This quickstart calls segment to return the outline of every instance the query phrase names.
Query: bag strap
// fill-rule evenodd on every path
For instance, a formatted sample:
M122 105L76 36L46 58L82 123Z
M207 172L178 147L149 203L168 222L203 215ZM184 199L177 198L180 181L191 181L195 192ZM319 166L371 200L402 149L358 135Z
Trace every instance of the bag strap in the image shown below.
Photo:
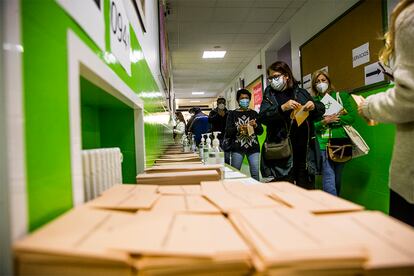
M289 137L290 133L293 123L293 119L291 119L290 124L290 126L288 130L286 122L283 118L284 125L285 123L285 128L287 132L287 137ZM274 104L267 96L263 97L266 99L264 100L268 102L272 105L274 105ZM277 105L280 105L277 100L276 97L274 97Z

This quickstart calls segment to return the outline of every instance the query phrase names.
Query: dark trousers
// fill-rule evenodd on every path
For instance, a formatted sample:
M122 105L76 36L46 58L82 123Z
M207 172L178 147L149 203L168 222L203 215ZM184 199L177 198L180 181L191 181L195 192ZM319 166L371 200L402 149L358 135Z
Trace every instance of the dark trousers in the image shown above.
M414 227L414 204L412 204L407 201L397 193L392 190L390 190L390 204L389 215L401 221Z
M293 160L293 166L288 175L288 176L282 178L277 181L287 181L296 184L296 185L309 190L315 189L315 176L308 173L306 165L306 150L301 151L294 151Z

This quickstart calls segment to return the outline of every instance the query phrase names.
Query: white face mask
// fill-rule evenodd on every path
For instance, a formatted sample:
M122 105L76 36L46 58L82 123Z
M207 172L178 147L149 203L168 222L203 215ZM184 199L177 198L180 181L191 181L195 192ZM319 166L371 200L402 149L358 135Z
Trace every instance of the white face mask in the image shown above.
M223 110L225 108L225 104L222 104L222 103L218 105L218 108Z
M273 89L277 91L283 91L286 85L285 78L282 76L277 77L279 78L274 78L272 79L270 84Z
M319 83L316 86L316 88L319 93L323 93L327 90L329 85L327 84L329 83L323 82Z

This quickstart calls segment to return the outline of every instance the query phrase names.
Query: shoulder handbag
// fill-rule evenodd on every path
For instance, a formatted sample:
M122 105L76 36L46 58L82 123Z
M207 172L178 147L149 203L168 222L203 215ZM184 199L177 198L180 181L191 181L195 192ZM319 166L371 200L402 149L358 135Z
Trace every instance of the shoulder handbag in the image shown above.
M234 143L233 139L227 136L225 132L223 140L221 144L221 147L224 152L231 152L233 143ZM229 116L233 116L233 111L229 111L228 116L228 121L230 118L230 121L234 118Z
M335 162L346 162L353 158L352 152L353 146L349 138L329 138L327 146L327 150L329 159Z
M359 133L353 126L349 125L344 125L343 128L347 134L352 143L352 158L355 158L366 155L369 153L370 148ZM339 95L339 92L337 92L336 97L339 103L342 105L342 101Z
M291 120L290 128L288 129L287 130L287 126L285 121L285 125L287 132L287 137L281 141L277 143L273 142L265 142L264 145L264 159L267 160L275 160L284 159L290 157L292 154L292 147L291 142L289 137L290 133L290 130L292 126L293 120ZM269 101L273 106L273 103L266 97L265 100Z
M362 137L355 128L350 125L348 125L342 126L349 137L353 145L352 152L352 158L355 158L366 155L368 154L370 149L369 147Z

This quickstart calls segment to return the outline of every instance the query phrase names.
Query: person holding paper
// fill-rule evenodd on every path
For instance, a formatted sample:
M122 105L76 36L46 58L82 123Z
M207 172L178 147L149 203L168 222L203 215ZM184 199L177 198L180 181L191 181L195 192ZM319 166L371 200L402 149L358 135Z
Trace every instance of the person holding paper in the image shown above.
M259 181L259 170L260 148L257 136L263 134L263 128L258 119L258 115L256 111L249 108L251 97L251 95L249 91L245 89L241 89L237 91L236 98L239 103L239 108L229 113L226 124L226 130L225 137L231 138L234 142L231 149L231 166L232 166L240 171L244 157L247 156L251 177Z
M389 186L390 188L390 205L389 214L394 217L414 227L414 167L413 163L414 151L414 51L414 0L402 0L395 8L391 16L391 22L389 30L385 36L385 46L380 55L380 61L389 66L393 69L393 75L395 86L384 92L372 95L366 98L359 106L359 111L362 116L369 119L384 123L392 123L396 125L396 133L390 172Z
M175 118L176 124L173 129L173 134L174 142L177 144L181 143L183 134L185 133L186 123L183 115L182 112L176 111L175 114Z
M343 162L336 162L330 159L327 152L327 147L329 139L336 141L335 144L352 144L348 136L342 126L353 124L357 115L357 107L355 102L350 94L343 92L336 92L332 86L331 81L327 72L323 70L317 70L312 75L312 90L315 95L315 100L321 101L325 104L326 110L322 120L315 122L315 128L321 152L322 162L322 186L324 191L334 195L339 195L341 188L341 181L342 173L345 163Z
M319 172L320 166L317 161L317 157L319 152L315 137L314 130L313 121L319 120L325 111L324 105L319 102L315 102L309 93L305 90L299 87L289 67L285 62L277 61L270 66L267 70L269 84L265 90L259 114L260 121L267 127L266 140L262 149L261 170L262 176L269 178L273 181L288 181L304 188L310 189L314 189L314 176ZM271 144L279 143L287 138L290 140L292 152L288 157L280 159L270 159L266 153L266 147Z

